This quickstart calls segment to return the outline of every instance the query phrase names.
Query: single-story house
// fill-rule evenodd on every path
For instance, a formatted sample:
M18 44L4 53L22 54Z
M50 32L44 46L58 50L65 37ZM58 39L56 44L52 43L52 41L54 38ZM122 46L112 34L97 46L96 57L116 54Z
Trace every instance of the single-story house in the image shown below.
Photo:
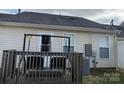
M120 31L115 29L111 29L111 27L98 23L91 21L81 17L68 16L58 15L49 14L30 12L21 12L23 13L15 14L16 15L8 14L0 14L0 60L2 60L2 51L5 50L11 49L22 50L23 43L23 39L24 33L35 34L44 34L62 36L67 36L71 37L71 41L70 43L71 47L71 51L83 53L83 54L91 59L94 59L90 56L94 55L96 56L97 66L98 67L116 67L117 65L117 43L116 45L117 39L116 34L120 32ZM54 51L64 51L66 50L62 47L65 46L66 39L61 40L57 39L52 39L51 42L51 50ZM37 50L39 49L38 45L39 45L41 41L37 38L32 40L32 47L31 45L32 50ZM90 61L90 66L93 67L93 63L91 62ZM62 48L59 47L61 46Z

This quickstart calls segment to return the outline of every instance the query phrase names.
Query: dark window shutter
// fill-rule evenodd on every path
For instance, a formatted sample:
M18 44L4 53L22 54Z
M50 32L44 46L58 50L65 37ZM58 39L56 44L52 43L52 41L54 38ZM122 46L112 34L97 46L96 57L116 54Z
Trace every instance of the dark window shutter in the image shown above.
M92 44L85 44L85 56L90 57L92 56Z

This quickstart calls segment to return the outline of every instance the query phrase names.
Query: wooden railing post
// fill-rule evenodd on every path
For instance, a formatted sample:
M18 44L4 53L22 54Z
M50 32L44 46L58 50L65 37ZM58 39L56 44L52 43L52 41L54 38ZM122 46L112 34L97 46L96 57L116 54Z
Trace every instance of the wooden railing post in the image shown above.
M1 81L0 79L1 83L5 83L5 77L4 79L5 75L4 76L5 72L5 65L6 61L5 63L6 56L6 52L4 50L3 53L1 66L1 76L0 77Z

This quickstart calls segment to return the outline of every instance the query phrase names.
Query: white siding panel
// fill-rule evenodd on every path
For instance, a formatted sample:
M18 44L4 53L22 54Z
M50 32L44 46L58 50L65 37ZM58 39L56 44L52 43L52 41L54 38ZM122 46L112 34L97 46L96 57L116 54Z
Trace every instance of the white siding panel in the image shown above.
M118 53L118 67L122 69L124 69L124 41L118 41L117 47Z
M49 30L37 29L29 28L25 28L9 27L0 27L0 63L1 65L2 54L3 50L14 49L18 50L22 50L23 43L24 33L35 34L44 33L42 32L46 33L50 33L53 32L57 33L54 35L63 35L59 32L57 32L53 30L54 31ZM40 41L40 37L32 37L31 40L31 44L30 48L32 51L36 51L40 50L39 47L40 43L39 45ZM57 51L62 51L62 40L58 38L56 39L52 39L55 41L51 43L55 44L52 46L52 50ZM28 39L27 40L28 42ZM27 47L27 44L26 45Z
M0 27L0 63L1 65L2 51L8 49L6 50L11 49L22 50L23 41L24 33L38 34L42 32L47 33L54 33L54 35L60 35L58 36L64 35L62 34L66 32L69 33L74 33L74 44L75 48L74 48L75 50L73 51L78 52L84 53L84 45L87 44L92 44L93 50L95 50L97 55L98 67L113 67L114 65L114 60L113 56L114 54L113 50L114 42L113 36L109 34L105 34L91 33L82 32L72 31L67 31L51 30L41 29L31 28L27 28L11 27L6 27L2 26L4 27ZM100 36L101 35L106 36L106 35L110 37L110 59L108 60L99 59L99 51L98 40L98 36ZM53 39L54 43L53 41L53 46L52 50L55 51L63 51L62 48L62 39L58 39L60 38L56 39ZM39 42L40 42L39 38L32 38L32 43L31 41L32 46L31 47L33 51L35 51L39 50ZM92 67L92 64L91 65Z

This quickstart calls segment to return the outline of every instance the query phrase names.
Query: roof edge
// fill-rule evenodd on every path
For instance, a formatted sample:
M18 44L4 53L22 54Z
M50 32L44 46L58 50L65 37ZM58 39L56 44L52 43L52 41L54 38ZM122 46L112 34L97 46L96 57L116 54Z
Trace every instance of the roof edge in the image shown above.
M10 26L23 27L27 27L38 28L49 29L64 30L79 31L88 32L92 32L107 33L114 33L112 34L118 33L121 31L119 30L112 30L108 29L94 28L80 27L66 26L53 25L39 24L25 23L10 22L8 22L0 21L0 25L3 26L1 25L6 26Z

